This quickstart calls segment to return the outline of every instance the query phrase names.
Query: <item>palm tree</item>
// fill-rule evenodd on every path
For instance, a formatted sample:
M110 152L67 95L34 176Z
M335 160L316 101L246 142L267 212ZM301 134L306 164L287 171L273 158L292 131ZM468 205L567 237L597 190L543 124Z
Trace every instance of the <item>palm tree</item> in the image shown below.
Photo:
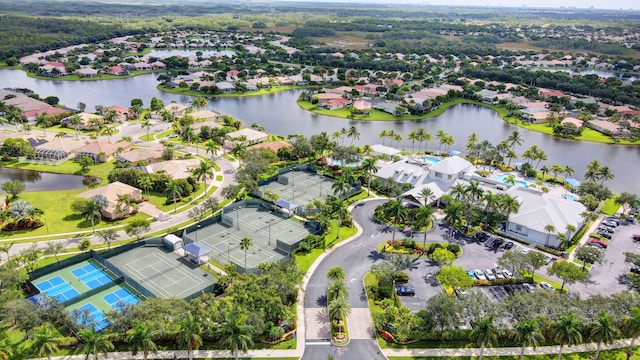
M568 231L567 239L570 240L571 240L571 235L577 230L575 226L571 224L567 224L566 227L567 233Z
M404 208L399 200L390 200L385 209L385 215L389 219L393 219L393 226L392 241L394 241L398 223L406 214L405 208Z
M346 275L343 269L339 266L335 266L333 267L332 267L328 270L326 275L329 280L334 281L344 281L346 277Z
M538 322L538 318L534 319L526 319L522 321L515 325L516 334L515 336L515 340L522 343L521 354L520 352L519 360L522 360L525 350L526 346L532 346L535 348L539 343L545 339L541 331Z
M462 222L463 218L463 211L461 203L457 202L452 202L445 210L445 216L444 221L449 224L455 227Z
M328 301L332 301L333 299L340 298L340 297L347 298L348 296L348 290L344 282L345 281L335 280L331 282L327 288L327 297Z
M371 195L370 194L370 191L372 175L373 172L377 172L380 168L376 166L376 158L367 158L365 159L364 159L361 165L362 166L362 170L368 173L368 175L367 196Z
M550 235L556 230L555 226L551 224L547 224L544 228L547 233L546 241L545 246L547 246L549 245Z
M441 148L447 135L443 129L440 129L436 132L435 137L439 142L438 154L440 154Z
M217 151L220 149L220 145L211 139L204 143L204 145L206 153L211 153L211 159L212 159L217 155Z
M427 142L427 145L432 139L431 133L430 133L423 128L418 128L419 142L419 153L421 150L421 146L422 142ZM425 152L426 150L426 145L425 147Z
M157 350L157 346L153 340L158 334L158 332L148 325L141 323L135 322L133 328L127 331L127 335L126 340L131 346L132 355L136 355L138 351L142 351L145 360L147 360L150 351L155 353Z
M208 101L206 97L202 96L198 96L190 102L190 105L194 108L203 108L208 106Z
M45 112L41 112L43 113L38 114L35 121L36 125L42 127L44 136L46 136L46 128L50 126L51 126L51 121L48 116Z
M85 359L89 359L90 356L93 355L94 360L98 360L98 356L101 352L106 356L108 352L113 351L114 347L113 343L109 340L109 336L107 334L100 332L96 332L95 327L92 327L91 330L81 330L79 334L82 341L82 345L80 349L81 353L85 354Z
M553 164L550 169L554 176L554 181L557 177L558 173L560 173L564 171L564 167L562 165L558 164Z
M598 175L600 172L601 167L599 162L596 158L587 165L586 170L584 177L585 179L589 181L594 182L598 179Z
M250 325L246 323L247 316L243 314L239 314L237 310L234 309L226 313L226 321L221 324L218 330L220 335L223 346L230 346L233 354L236 360L238 359L239 350L247 353L249 346L253 344L252 336L254 333L254 328Z
M599 356L600 350L602 343L607 344L611 344L617 335L619 331L613 323L613 318L609 315L602 311L601 311L598 317L597 317L591 325L590 337L597 341L597 348L595 358L595 360L598 360Z
M111 126L106 126L102 131L102 133L106 134L108 137L108 142L110 142L110 136L114 135L117 131L115 127Z
M563 171L566 176L569 177L574 174L574 170L571 166L567 165L566 164Z
M423 252L426 248L426 245L428 230L434 224L435 220L435 213L434 209L430 206L424 206L419 208L415 216L416 219L420 225L425 227L423 242L423 248L422 246Z
M489 345L496 341L498 336L500 333L499 329L493 324L493 316L489 316L482 318L476 323L474 328L470 335L470 339L475 341L476 343L480 345L480 352L478 360L482 360L485 346Z
M49 359L51 359L51 354L58 351L58 345L60 345L62 338L60 335L53 327L50 323L44 323L39 327L34 330L34 335L33 340L31 344L31 348L37 356L45 356Z
M92 227L92 232L95 233L95 220L101 218L101 211L104 207L93 199L89 199L89 200L85 202L83 208L82 206L81 214L85 219L90 220Z
M240 245L240 250L244 250L244 266L245 274L247 271L247 251L253 244L253 243L252 239L248 237L245 237L240 240L239 246Z
M385 140L388 136L388 133L386 129L384 130L383 130L379 133L378 137L382 139L383 141L383 145L385 144Z
M76 140L80 139L78 137L79 127L81 123L81 120L78 114L71 116L69 119L69 124L73 126L75 130L76 136Z
M351 138L351 144L353 144L354 140L356 140L360 138L360 134L355 126L351 126L348 130L346 136L347 138Z
M415 153L415 143L418 139L419 141L419 134L417 129L414 129L410 131L407 136L407 139L411 141L412 145L412 154Z
M149 119L146 119L146 118L142 120L140 124L143 130L144 129L146 128L146 140L148 141L152 140L149 137L149 129L153 126Z
M629 348L627 352L627 359L629 359L633 353L633 349L635 341L640 334L640 308L635 306L631 308L631 312L632 312L631 316L623 320L623 326L627 333L631 336L631 340Z
M351 307L345 297L339 297L332 300L328 303L328 311L330 318L335 320L342 321L346 320L346 318L351 312Z
M471 151L479 141L479 139L476 133L474 132L472 132L467 139L466 148L467 150L467 154L470 155L471 153Z
M433 192L430 188L426 187L423 187L418 195L418 197L422 198L424 202L423 205L425 207L431 204L432 201L434 200L435 196Z
M197 181L204 181L205 195L207 190L207 183L206 181L207 177L213 177L214 173L214 168L213 164L209 161L200 161L199 167L195 168L191 170L192 175L195 176Z
M146 191L147 197L148 200L150 198L149 191L149 190L153 188L153 182L149 176L147 175L148 176L143 176L138 179L138 183L137 183L142 189Z
M613 174L608 166L604 166L599 169L599 170L597 174L597 179L600 180L601 185L605 182L614 178L614 174Z
M182 194L182 187L178 183L174 181L171 181L167 184L165 192L173 199L174 207L174 213L178 212L177 211L177 198L181 196Z
M518 130L514 130L511 135L507 138L507 141L509 145L513 150L517 144L519 146L522 145L524 140L522 136L519 132Z
M582 335L580 331L582 324L580 321L576 320L573 312L569 312L567 315L563 316L556 322L551 324L551 330L554 335L556 341L560 343L559 351L557 360L561 360L563 349L565 345L573 345L582 341Z
M186 346L187 353L190 360L192 360L192 350L202 345L202 339L201 335L202 331L202 327L199 321L196 321L191 313L186 313L188 314L184 316L178 321L179 329L177 332L178 340L177 338L179 344Z
M336 179L336 181L332 184L331 188L336 196L340 197L341 198L342 197L351 189L352 185L347 180L344 176L341 176Z

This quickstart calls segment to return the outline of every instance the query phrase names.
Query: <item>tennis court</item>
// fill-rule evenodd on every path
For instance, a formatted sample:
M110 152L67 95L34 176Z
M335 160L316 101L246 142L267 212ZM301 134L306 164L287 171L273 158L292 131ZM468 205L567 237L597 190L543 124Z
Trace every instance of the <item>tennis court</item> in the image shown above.
M101 297L105 301L111 306L115 308L121 303L130 304L135 304L139 302L139 299L133 294L125 288L120 288L120 289Z
M162 298L188 298L205 290L216 284L217 278L198 267L192 267L188 264L177 254L166 250L162 247L150 246L141 246L108 258L109 262L140 285L156 296ZM109 302L113 297L104 300Z
M57 298L61 302L65 302L70 300L80 295L80 293L68 283L60 276L56 276L45 281L35 282L34 285L43 293L49 297L53 298Z
M75 269L70 272L74 275L92 290L109 283L114 281L103 271L97 267L93 263L89 263L79 268Z
M246 267L249 273L257 268L260 263L286 260L291 252L310 232L303 223L280 215L274 212L255 205L247 206L245 202L233 209L226 210L222 217L223 222L193 229L185 234L185 239L203 244L211 250L209 257L221 264L233 263L242 271L245 267L245 250L240 247L241 240L246 237L251 239L252 244L246 251Z
M293 170L281 175L272 181L259 186L259 190L263 193L268 190L278 195L280 199L302 206L312 202L317 199L324 200L330 195L336 196L331 186L336 182L332 178L312 172L300 170Z
M101 331L109 325L109 322L104 314L99 310L91 303L88 303L76 309L79 311L87 315L85 316L81 316L77 319L76 323L79 325L85 325L89 327L93 326L96 331Z

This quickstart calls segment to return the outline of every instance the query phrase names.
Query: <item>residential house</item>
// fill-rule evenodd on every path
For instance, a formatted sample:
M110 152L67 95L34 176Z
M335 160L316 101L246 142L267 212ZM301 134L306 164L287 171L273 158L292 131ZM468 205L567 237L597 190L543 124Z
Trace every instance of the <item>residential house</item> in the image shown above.
M267 140L269 135L267 133L248 128L243 129L239 130L228 133L227 135L230 140L225 140L225 147L232 148L236 144L239 139L242 139L242 145L247 146L263 142Z
M142 202L142 191L136 188L120 182L114 182L104 186L89 190L78 195L80 197L90 199L97 195L102 195L108 200L108 206L100 210L103 217L109 219L119 219L137 211L132 207L126 207L126 205L118 203L120 198L124 195L128 195L136 202Z
M76 158L78 161L81 157L86 156L92 158L95 163L106 162L118 153L125 151L131 148L132 144L126 141L121 141L116 143L112 143L100 140L99 141L95 141L76 149Z
M74 115L68 117L61 120L61 124L64 124L66 127L75 129L76 128L83 130L92 130L97 128L98 124L104 122L104 118L103 116L85 112L81 112ZM72 125L71 120L74 116L78 116L80 123L77 125Z
M122 163L129 163L134 164L137 166L144 162L146 164L160 161L162 158L164 147L161 145L155 145L157 146L146 147L123 152L118 155L117 160Z
M325 108L330 110L334 110L338 109L343 108L349 104L349 100L340 97L338 98L330 99L322 102L318 104L319 109L320 108Z
M78 148L84 147L85 142L66 138L54 138L41 143L35 146L35 153L34 158L46 161L57 162L70 158Z
M191 171L200 166L200 160L195 158L190 159L162 161L149 164L145 166L139 167L139 169L147 173L157 173L161 171L165 173L175 180L180 179L186 179L192 175Z
M105 71L106 74L121 76L125 76L129 74L129 72L125 69L119 66L110 66L112 67L108 67Z
M355 100L353 104L353 111L357 113L364 114L369 114L372 106L370 102L363 100Z
M98 71L95 69L89 67L85 67L78 70L77 69L77 74L81 77L95 77L98 75Z
M595 119L588 122L586 126L592 129L608 135L616 135L620 133L622 129L619 125L607 120Z

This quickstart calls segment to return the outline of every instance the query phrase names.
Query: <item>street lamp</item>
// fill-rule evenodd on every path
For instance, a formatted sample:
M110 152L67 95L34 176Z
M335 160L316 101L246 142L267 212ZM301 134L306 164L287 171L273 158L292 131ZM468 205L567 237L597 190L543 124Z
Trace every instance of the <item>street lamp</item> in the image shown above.
M229 257L230 250L230 246L234 244L233 242L229 242L228 244L227 251L227 263L230 264L230 255Z
M270 245L271 229L271 223L275 220L273 219L270 220L266 222L268 225L268 244L270 247L271 243Z
M198 240L198 234L199 230L201 227L200 223L199 225L198 223L197 226L195 233L196 241L197 244Z
M239 212L242 207L243 206L239 206L236 210L236 222L238 231L240 229L239 224Z

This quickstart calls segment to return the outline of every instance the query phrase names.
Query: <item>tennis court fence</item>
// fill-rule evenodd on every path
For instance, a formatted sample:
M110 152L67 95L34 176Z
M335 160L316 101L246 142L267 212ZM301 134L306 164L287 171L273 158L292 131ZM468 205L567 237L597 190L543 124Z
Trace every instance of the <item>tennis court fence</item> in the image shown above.
M104 266L106 268L115 274L119 277L126 283L133 288L139 293L148 298L154 298L157 296L149 291L136 280L127 275L101 255L96 253L93 254L94 259Z

